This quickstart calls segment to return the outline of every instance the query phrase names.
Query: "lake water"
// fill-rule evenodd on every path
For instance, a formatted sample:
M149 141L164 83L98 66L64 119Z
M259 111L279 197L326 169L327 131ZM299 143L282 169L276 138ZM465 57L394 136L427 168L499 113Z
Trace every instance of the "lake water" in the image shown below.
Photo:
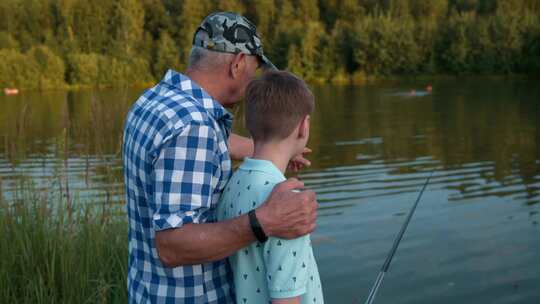
M430 172L434 172L380 289L375 303L540 303L540 129L540 86L533 80L454 79L434 81L432 94L424 94L425 82L405 81L363 86L314 86L318 104L313 117L310 143L313 166L299 175L306 185L317 192L320 208L317 232L312 236L327 303L363 303L408 212ZM0 194L6 199L16 199L16 188L22 177L32 180L37 189L69 189L70 196L84 202L114 204L122 211L123 191L120 151L123 120L128 108L142 90L102 90L102 91L27 93L16 96L0 96ZM237 116L234 129L245 135L241 121L242 111L241 107L233 111Z

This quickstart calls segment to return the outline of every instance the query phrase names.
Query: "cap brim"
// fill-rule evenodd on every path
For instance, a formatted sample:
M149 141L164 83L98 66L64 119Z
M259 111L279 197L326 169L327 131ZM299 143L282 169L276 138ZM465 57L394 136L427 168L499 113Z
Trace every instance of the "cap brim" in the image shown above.
M262 62L262 63L261 67L265 70L278 70L276 66L264 55L261 55L260 58Z

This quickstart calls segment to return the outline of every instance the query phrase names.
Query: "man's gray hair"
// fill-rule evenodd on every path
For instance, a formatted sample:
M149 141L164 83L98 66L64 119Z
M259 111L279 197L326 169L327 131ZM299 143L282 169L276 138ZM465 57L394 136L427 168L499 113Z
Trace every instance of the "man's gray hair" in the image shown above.
M193 46L189 57L188 68L196 69L197 70L210 71L222 66L222 65L229 64L234 56L235 54L212 51L206 49L202 47L197 46Z

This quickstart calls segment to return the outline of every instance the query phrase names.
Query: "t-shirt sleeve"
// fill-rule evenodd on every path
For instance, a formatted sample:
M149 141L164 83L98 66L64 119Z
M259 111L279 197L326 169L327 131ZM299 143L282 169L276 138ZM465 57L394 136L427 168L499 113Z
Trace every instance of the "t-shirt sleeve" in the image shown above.
M154 199L150 206L153 210L153 227L157 231L173 228L177 228L189 223L198 223L202 214L210 208L213 191L217 184L216 172L218 168L216 164L217 138L215 132L210 126L193 123L184 128L181 133L171 139L161 148L158 156L153 165L153 181Z
M270 297L275 299L295 297L304 294L306 290L308 271L307 267L308 263L310 248L310 236L307 235L302 237L291 240L286 240L272 237L265 243L263 257L266 265L267 275L266 279Z

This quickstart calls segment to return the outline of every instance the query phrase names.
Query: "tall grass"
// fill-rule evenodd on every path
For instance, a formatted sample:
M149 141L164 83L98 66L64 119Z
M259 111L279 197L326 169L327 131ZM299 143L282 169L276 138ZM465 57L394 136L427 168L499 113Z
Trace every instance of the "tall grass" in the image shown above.
M127 224L124 218L112 216L109 208L95 204L82 204L74 199L66 199L65 194L37 189L30 180L22 180L18 185L14 195L8 200L4 198L0 189L0 303L127 303L126 279L127 271Z

